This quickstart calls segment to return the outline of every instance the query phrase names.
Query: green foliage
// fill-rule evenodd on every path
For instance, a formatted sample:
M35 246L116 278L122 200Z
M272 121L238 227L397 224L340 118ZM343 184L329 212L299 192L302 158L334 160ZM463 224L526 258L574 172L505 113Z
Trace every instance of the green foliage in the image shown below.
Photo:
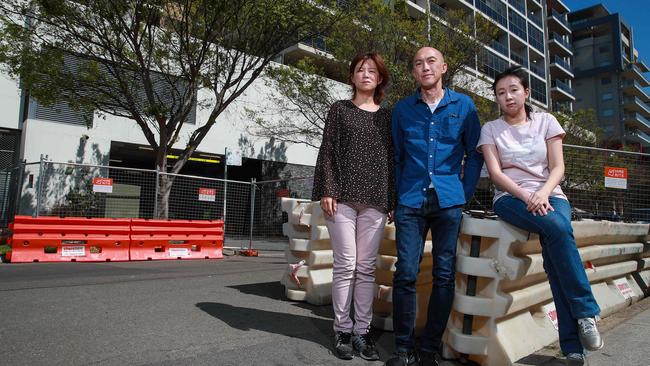
M294 68L282 68L281 72L268 72L268 83L276 87L280 95L274 100L278 111L267 111L268 117L262 111L248 110L248 117L257 122L257 127L250 130L251 134L267 137L275 136L284 141L303 143L310 146L319 147L325 117L330 106L335 100L349 97L339 85L338 91L324 90L332 81L312 76L319 75L347 82L349 61L358 53L377 52L382 55L391 76L384 105L390 107L400 99L414 92L416 85L411 74L411 59L420 47L428 45L438 48L444 55L448 68L445 85L472 91L458 76L466 65L473 65L483 43L490 41L496 35L496 28L490 23L481 19L474 19L460 12L448 11L441 21L432 20L429 28L425 17L415 19L409 15L406 1L391 1L372 0L356 2L347 8L347 15L328 32L323 35L327 51L333 57L333 61L323 58L303 61L296 64ZM489 116L492 107L486 105L481 113ZM271 115L283 115L279 121ZM473 38L467 34L477 34ZM318 68L314 64L325 65Z
M19 81L32 98L45 105L61 101L91 117L95 114L110 114L135 120L156 155L156 167L162 171L179 172L216 122L218 116L258 78L269 63L288 47L327 31L341 16L330 0L133 0L90 1L46 0L3 0L0 4L0 68ZM185 139L186 146L168 170L167 155L172 146L180 141L181 129L191 131ZM186 126L190 115L198 105L208 117L192 126ZM158 197L161 217L167 216L168 192L161 190ZM198 100L198 89L211 93L207 99Z
M5 244L1 245L0 246L0 255L5 255L7 253L11 251L11 247L9 245Z

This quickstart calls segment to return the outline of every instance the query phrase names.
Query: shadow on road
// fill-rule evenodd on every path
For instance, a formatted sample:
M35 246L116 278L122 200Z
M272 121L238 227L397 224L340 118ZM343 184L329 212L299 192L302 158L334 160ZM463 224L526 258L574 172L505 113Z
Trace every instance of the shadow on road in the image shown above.
M300 315L256 309L247 307L240 307L227 304L212 302L203 302L195 304L195 306L210 315L226 323L231 327L244 331L257 330L301 339L320 344L326 347L330 346L330 339L332 331L332 321L328 319L322 319Z

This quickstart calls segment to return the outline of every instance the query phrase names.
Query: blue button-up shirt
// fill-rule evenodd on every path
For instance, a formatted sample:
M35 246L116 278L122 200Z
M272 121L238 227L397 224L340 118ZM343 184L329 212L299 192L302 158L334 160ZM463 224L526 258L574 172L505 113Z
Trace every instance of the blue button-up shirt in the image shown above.
M441 208L465 204L474 193L483 163L483 157L476 149L481 129L475 105L469 96L445 88L444 96L433 113L421 97L419 88L414 94L399 101L393 109L392 118L392 129L395 157L395 174L398 204L419 209L424 204L427 189L433 186L438 197L439 204ZM461 165L465 157L464 169Z

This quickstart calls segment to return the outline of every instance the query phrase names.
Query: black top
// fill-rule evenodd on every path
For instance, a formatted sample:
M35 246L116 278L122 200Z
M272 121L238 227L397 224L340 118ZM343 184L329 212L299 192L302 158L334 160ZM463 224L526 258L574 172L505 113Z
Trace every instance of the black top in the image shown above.
M340 202L360 203L377 207L387 212L394 208L394 176L393 149L391 131L391 112L382 106L377 112L371 112L360 109L350 100L342 100L334 103L328 113L325 123L323 137L316 164L312 200L317 201L324 197L334 197Z

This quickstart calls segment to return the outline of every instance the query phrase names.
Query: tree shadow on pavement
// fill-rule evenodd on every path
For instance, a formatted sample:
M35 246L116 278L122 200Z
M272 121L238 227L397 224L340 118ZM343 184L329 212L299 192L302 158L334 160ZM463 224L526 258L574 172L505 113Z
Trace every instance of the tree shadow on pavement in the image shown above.
M329 349L331 343L332 325L332 320L293 314L263 310L247 307L240 307L227 304L212 302L203 302L195 304L196 307L210 315L224 322L231 327L244 331L257 330L301 339L320 344Z
M300 308L312 311L313 314L320 317L324 317L330 319L334 318L333 310L331 305L314 305L304 302L293 301L286 298L285 295L285 288L278 280L273 282L259 283L231 286L228 287L239 291L245 294L260 296L275 300L287 301Z
M273 281L275 282L258 283L230 286L226 287L231 288L246 294L253 295L264 297L275 300L287 300L284 296L284 286L278 281Z

